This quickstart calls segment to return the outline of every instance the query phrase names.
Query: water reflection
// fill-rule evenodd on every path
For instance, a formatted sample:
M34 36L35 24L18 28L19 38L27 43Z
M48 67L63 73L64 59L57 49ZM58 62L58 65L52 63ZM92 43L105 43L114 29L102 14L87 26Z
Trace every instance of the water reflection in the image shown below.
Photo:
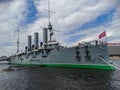
M0 65L1 70L2 68L2 72L0 72L0 90L89 90L87 89L92 90L115 90L120 88L118 85L119 85L119 83L115 81L119 80L120 79L115 80L116 76L115 78L114 76L116 72L109 71L95 70L78 69L60 68L55 68L37 67L23 67L4 65ZM5 69L10 69L10 71L5 71ZM118 84L115 87L115 82Z
M38 89L40 88L44 90L86 90L91 89L89 90L100 89L106 89L111 90L109 89L113 90L111 84L111 77L113 73L110 71L104 71L98 70L100 71L94 70L90 70L78 69L74 69L52 68L48 68L42 67L44 68L39 68L34 70L33 72L33 70L29 70L29 72L27 72L29 80L28 82L28 86L31 86L32 89L30 90L34 89ZM34 85L31 83L35 83ZM35 86L40 86L38 87Z

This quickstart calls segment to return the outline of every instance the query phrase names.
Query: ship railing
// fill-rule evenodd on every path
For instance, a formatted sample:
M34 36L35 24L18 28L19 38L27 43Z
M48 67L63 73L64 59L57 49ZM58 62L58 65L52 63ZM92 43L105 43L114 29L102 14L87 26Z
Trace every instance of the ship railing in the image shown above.
M93 45L91 46L102 45L107 44L107 43L103 41L93 40L92 41L86 42L78 43L78 46L86 46L86 45L90 46Z
M21 55L26 54L24 52L20 52L15 55Z
M47 42L47 45L58 45L59 43L60 42L52 41L51 42Z

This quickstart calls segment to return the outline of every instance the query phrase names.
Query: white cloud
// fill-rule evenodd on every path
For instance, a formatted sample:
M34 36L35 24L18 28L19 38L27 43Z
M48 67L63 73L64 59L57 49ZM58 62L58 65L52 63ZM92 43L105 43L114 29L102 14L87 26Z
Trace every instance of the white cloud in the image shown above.
M0 44L1 48L0 48L1 50L0 55L7 54L8 54L7 51L8 53L8 49L5 49L10 46L4 46L3 47L4 43L11 42L17 42L15 41L16 39L16 31L18 27L17 28L18 24L24 19L22 12L23 14L23 10L24 12L26 8L26 4L25 0L12 0L12 1L4 3L5 2L0 3ZM15 46L13 48L11 45L11 51L16 51L14 50Z
M68 32L66 33L70 32L76 28L81 26L85 23L93 21L99 16L106 12L107 11L113 8L117 5L118 1L119 0L108 0L110 1L104 0L98 0L100 1L96 0L91 1L85 0L70 0L72 1L68 0L61 1L57 0L50 0L51 2L51 10L55 11L55 14L52 14L51 17L52 20L51 20L56 30L57 29L59 30L63 33L61 34ZM36 6L39 12L41 13L41 11L46 12L43 9L47 8L47 0L42 0L42 2L39 2L39 5L37 1L36 3L38 4ZM42 20L41 18L40 22L43 23L44 23L46 22ZM67 36L61 36L63 37L62 41L63 40L65 39L63 38ZM104 26L103 27L104 29Z

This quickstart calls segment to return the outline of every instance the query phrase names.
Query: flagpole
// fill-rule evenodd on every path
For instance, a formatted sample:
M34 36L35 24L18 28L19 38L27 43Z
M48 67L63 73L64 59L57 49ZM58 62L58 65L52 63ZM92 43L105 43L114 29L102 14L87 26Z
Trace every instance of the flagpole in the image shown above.
M100 39L100 37L98 35L99 40L99 44L101 44Z
M107 22L106 24L105 30L106 34L105 36L106 40L106 45L107 43Z
M105 34L106 43L107 45L107 33L105 28L105 30L106 36Z
M100 37L99 39L99 45L100 43Z

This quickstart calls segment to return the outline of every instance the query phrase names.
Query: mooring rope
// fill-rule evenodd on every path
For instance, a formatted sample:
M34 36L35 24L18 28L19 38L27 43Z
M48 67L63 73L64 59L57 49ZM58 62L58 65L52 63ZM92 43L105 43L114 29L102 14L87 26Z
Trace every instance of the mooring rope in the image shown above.
M99 56L100 60L101 60L107 64L111 66L111 69L113 65L116 69L120 70L120 66L116 64L112 63L112 64L106 61L105 60L105 59Z
M118 64L114 63L112 64L120 68L120 66Z
M114 67L119 70L120 70L120 66L114 63L113 62Z

